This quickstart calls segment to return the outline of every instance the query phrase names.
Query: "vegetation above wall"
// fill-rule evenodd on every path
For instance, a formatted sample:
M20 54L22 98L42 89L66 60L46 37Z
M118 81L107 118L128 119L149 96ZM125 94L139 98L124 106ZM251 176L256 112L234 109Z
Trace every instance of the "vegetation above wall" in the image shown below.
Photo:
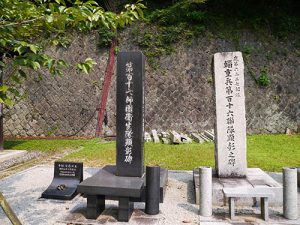
M160 56L174 52L176 43L180 43L190 45L194 39L203 35L219 38L234 42L237 48L239 48L239 40L243 31L251 31L257 35L261 40L267 42L270 36L283 41L290 40L299 53L300 45L299 35L300 33L300 2L293 0L284 1L282 0L226 0L222 1L212 0L189 0L165 1L161 3L153 0L144 2L149 7L145 12L145 19L143 23L133 25L131 32L132 37L135 43L142 48L153 67L156 65L155 60ZM262 81L263 85L268 82ZM246 53L251 53L246 49Z

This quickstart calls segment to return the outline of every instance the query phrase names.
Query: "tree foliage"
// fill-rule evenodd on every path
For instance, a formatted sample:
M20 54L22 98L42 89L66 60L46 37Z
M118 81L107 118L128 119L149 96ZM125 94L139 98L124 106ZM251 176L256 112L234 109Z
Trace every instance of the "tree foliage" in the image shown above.
M68 66L66 62L62 59L55 59L44 53L44 46L39 42L41 37L53 36L58 38L54 43L58 44L61 36L65 33L71 30L84 31L89 31L100 27L104 27L115 30L130 24L144 15L142 9L146 7L139 1L135 4L127 4L124 11L118 14L105 10L95 1L65 0L0 0L0 66L2 71L7 65L5 58L10 58L9 63L11 67L9 76L12 86L0 85L0 103L11 104L10 93L18 95L18 91L14 86L28 77L27 68L38 70L42 68L47 68L52 75L62 75L62 68ZM89 58L82 62L77 63L77 68L83 72L88 73L96 62L93 59Z

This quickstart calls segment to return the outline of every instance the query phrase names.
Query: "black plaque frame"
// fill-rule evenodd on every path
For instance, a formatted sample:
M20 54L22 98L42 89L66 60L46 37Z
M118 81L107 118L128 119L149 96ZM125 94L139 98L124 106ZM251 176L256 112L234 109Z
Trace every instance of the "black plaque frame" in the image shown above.
M47 189L43 192L41 197L44 198L51 199L70 200L74 198L77 194L77 187L79 183L83 181L83 163L73 162L55 162L54 165L54 177L51 183Z

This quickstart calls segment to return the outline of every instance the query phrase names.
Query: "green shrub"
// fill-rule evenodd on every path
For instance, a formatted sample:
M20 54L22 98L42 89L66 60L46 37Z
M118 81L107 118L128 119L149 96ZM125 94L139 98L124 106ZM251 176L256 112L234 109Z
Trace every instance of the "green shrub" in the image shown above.
M270 79L265 69L261 71L260 75L257 80L257 83L261 86L268 86L270 82Z

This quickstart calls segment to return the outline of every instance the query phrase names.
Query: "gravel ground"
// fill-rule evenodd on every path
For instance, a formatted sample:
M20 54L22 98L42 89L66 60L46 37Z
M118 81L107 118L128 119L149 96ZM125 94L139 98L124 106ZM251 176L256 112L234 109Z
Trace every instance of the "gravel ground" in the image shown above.
M116 225L125 223L117 222L116 218L117 212L117 201L106 201L106 209L100 217L96 220L89 220L85 219L85 215L86 199L80 196L76 196L72 201L48 200L40 199L41 194L51 182L53 175L53 166L40 165L42 166L36 166L8 177L0 181L0 190L5 196L15 212L24 225L51 224L61 225L72 224L112 224ZM210 218L200 218L198 215L198 206L194 204L195 200L192 179L192 171L169 171L169 180L164 203L160 205L160 214L154 216L150 216L144 213L144 203L136 203L134 212L129 223L130 225L147 224L155 225L176 224L199 224L204 225L241 224L267 224L259 218L260 211L259 208L238 208L237 213L238 220L233 222L228 219L228 207L218 208L214 208L214 216ZM270 208L271 219L268 224L300 224L300 220L294 221L290 221L286 220L281 216L282 208ZM94 168L84 168L84 179L98 171ZM8 220L0 208L0 224L5 225L10 224ZM280 180L282 174L273 174ZM300 203L300 195L298 201Z

